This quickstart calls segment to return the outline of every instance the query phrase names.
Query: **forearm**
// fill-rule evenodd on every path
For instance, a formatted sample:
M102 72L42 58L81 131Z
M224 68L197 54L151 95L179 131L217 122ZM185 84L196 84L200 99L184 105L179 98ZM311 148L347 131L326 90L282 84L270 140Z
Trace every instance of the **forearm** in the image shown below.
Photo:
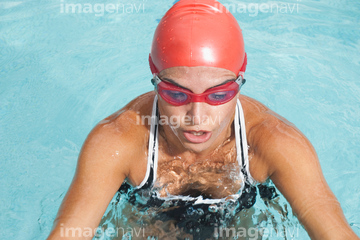
M337 201L332 201L331 204L323 200L323 205L319 206L309 207L307 211L300 215L298 217L301 223L303 224L309 235L313 240L343 240L360 239L352 230L350 226L347 222L340 205Z
M354 239L355 240L360 239L352 230L349 225L344 225L342 226L335 226L328 228L323 231L313 231L306 229L308 232L311 239L316 240L350 240Z
M60 240L64 239L81 240L89 240L93 239L94 235L96 234L97 226L98 225L91 224L92 226L88 224L84 225L82 221L80 219L72 218L65 219L61 218L63 219L57 219L54 221L54 225L52 230L47 240Z

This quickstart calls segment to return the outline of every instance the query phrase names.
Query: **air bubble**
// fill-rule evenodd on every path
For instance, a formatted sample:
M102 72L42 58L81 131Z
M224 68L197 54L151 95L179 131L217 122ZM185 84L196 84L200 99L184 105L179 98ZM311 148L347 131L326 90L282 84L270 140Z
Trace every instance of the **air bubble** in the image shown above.
M213 204L209 206L208 209L210 212L214 213L218 211L218 207L214 204Z

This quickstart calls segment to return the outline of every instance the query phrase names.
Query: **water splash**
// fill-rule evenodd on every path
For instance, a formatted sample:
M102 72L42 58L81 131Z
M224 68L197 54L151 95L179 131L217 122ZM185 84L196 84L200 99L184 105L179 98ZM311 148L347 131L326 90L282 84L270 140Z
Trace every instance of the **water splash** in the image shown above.
M173 205L166 201L159 206L144 206L140 207L129 203L128 195L124 194L120 194L112 201L107 210L100 225L104 230L112 228L120 230L117 237L109 238L94 238L97 239L139 239L135 235L135 231L142 231L143 236L140 239L240 239L252 237L252 239L297 239L301 230L301 226L292 212L290 206L282 195L278 194L274 199L261 198L258 190L257 192L256 203L252 208L239 210L240 206L239 202L233 201L225 200L219 204L211 204L207 205L207 211L202 208L190 207L186 209L186 213L187 219L182 219L183 223L179 223L180 215L175 216L176 220L169 217L164 217L168 211L176 211L179 205ZM188 221L191 219L207 219L209 222L198 221ZM273 187L272 183L268 181L267 186ZM217 216L218 220L214 220L213 216ZM208 214L210 213L216 213L216 215Z

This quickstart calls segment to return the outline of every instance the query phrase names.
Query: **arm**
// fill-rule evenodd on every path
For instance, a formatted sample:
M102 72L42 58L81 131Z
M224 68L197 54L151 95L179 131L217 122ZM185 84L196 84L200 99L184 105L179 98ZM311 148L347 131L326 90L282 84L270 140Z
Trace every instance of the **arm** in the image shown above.
M129 149L134 148L130 145L127 134L117 130L113 122L106 122L95 127L86 140L79 156L76 172L71 185L62 203L56 218L54 222L54 226L48 240L61 239L93 239L88 233L93 232L98 226L103 215L109 203L129 172L130 167L128 159L134 159ZM76 234L72 238L72 233Z
M265 136L263 136L267 143L263 155L266 161L269 165L269 176L291 205L299 220L303 225L312 239L317 239L321 240L330 239L359 239L351 229L345 218L339 203L327 184L322 173L320 165L315 151L312 145L300 131L292 125L279 120L274 124L270 124L272 130Z

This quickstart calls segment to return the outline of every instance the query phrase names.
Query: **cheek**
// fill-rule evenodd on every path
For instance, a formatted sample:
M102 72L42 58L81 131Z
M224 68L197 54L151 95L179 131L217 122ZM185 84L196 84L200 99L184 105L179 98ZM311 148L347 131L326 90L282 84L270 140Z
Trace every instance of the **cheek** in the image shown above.
M163 100L159 95L158 98L158 107L161 114L161 115L169 117L173 115L177 115L179 111L179 107L175 106L172 105Z
M216 125L217 125L220 131L222 131L227 127L228 127L230 122L232 118L229 113L224 113L218 116L218 121L216 121Z
M213 116L218 118L221 121L217 121L220 122L222 126L222 123L227 123L232 120L235 114L236 101L235 104L229 104L225 106L219 107L215 112L214 110L215 114Z
M163 125L167 125L173 129L173 131L176 131L181 125L181 120L185 118L186 112L180 107L175 107L171 105L166 104L162 105L159 104L160 118L159 124Z

